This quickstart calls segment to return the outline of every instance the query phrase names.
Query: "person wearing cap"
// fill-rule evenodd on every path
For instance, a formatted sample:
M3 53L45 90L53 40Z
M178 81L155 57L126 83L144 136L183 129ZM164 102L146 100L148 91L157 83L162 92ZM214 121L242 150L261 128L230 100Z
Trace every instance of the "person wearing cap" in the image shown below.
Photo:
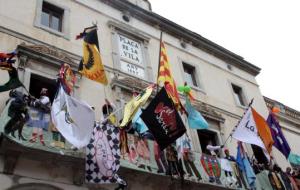
M46 88L42 88L40 94L40 98L34 101L33 102L31 106L31 116L30 120L28 124L29 126L33 127L32 136L30 140L31 143L35 143L38 137L39 137L40 141L41 144L45 146L43 135L43 129L47 130L50 122L50 116L51 104L48 93L48 89Z
M236 161L234 157L230 155L230 153L228 149L224 149L225 157L223 158L227 160L227 162L224 162L228 165L226 167L222 167L225 173L226 179L230 186L234 183L238 182L237 181L237 180L234 176L233 174L232 176L233 169L230 163L230 162L234 162Z

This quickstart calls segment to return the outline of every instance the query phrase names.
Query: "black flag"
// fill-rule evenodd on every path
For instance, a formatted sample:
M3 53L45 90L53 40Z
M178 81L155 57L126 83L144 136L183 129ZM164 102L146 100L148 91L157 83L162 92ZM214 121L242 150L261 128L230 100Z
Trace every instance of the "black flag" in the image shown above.
M176 109L172 101L169 97L165 89L166 88L162 88L155 98L150 102L149 106L145 109L141 115L141 117L152 133L157 142L162 150L172 143L178 138L184 134L186 130L181 118Z

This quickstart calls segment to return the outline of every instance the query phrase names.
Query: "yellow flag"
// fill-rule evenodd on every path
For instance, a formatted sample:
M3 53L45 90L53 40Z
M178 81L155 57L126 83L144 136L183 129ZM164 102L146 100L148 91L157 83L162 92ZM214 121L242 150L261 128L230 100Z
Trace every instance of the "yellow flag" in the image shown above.
M99 51L98 38L97 33L97 29L96 27L92 27L84 30L84 31L79 37L79 38L84 36L83 47L83 57L79 65L79 72L84 76L90 79L106 85L108 84L107 78L104 69L104 65L103 65Z
M133 98L125 105L123 119L121 124L120 125L121 128L125 127L132 119L140 107L145 104L148 99L152 93L153 89L153 88L152 84L151 86L147 87L144 92L143 92L137 96Z

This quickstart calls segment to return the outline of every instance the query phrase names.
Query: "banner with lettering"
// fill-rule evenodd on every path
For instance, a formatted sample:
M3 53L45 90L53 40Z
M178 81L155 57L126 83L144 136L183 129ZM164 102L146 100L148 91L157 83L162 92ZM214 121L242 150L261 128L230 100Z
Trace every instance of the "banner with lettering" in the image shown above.
M141 115L141 117L145 123L149 128L149 129L162 150L172 143L186 132L186 129L172 101L169 97L165 89L166 88L162 88L155 98L150 102L149 106L145 109Z
M232 135L232 137L242 142L256 145L266 150L266 148L263 142L258 133L257 127L252 113L252 107L248 108L248 109L238 125Z

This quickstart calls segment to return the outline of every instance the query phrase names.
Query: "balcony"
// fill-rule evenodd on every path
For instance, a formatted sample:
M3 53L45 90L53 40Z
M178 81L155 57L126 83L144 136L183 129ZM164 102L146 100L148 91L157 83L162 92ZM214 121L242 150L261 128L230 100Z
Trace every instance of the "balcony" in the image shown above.
M72 184L92 189L99 187L99 186L84 183L85 169L85 149L74 150L68 142L64 142L54 136L55 130L52 125L47 128L49 129L43 129L44 146L37 137L36 142L30 142L32 135L33 128L29 126L24 125L22 133L26 140L19 139L17 130L14 137L10 134L4 134L4 126L10 119L7 114L8 110L8 105L3 111L0 118L0 130L1 134L0 143L0 153L3 157L3 173L6 174L14 175L18 162L22 159L32 160L36 163L44 163L45 160L51 164L58 164L68 167L72 169L70 173L72 177ZM220 183L210 183L207 173L203 167L200 160L202 155L198 153L194 152L194 156L195 158L193 162L196 168L199 172L203 180L197 180L195 175L185 179L182 185L179 178L172 179L163 173L158 173L158 168L154 153L154 145L153 141L147 140L143 142L147 145L142 148L147 152L144 158L137 156L137 152L133 153L132 148L137 146L139 139L135 136L128 134L128 145L131 153L122 154L121 159L121 167L118 174L123 177L128 183L130 189L159 189L166 189L166 185L170 189L195 189L199 188L212 189L227 189L224 184L226 184L224 174L221 170L219 163L216 166L220 173L214 174L220 177ZM24 175L30 171L23 171ZM237 188L234 184L231 188Z

